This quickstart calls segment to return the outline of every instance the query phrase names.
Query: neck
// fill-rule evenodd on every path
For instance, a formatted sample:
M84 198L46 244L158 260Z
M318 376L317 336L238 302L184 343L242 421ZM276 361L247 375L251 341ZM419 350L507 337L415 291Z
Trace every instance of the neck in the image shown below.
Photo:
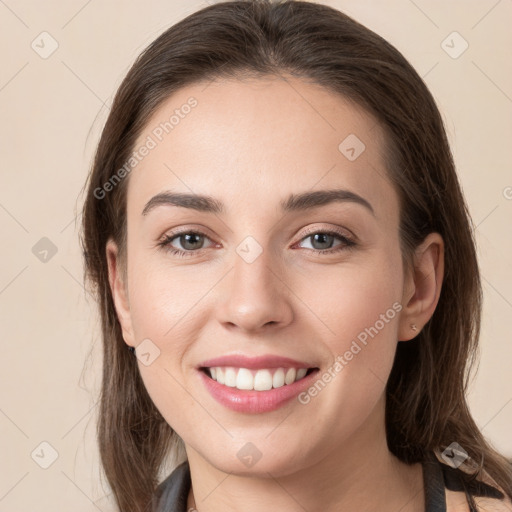
M259 512L263 510L278 510L282 512L295 512L299 510L330 512L349 510L360 510L380 512L392 511L413 512L424 512L423 474L420 463L410 466L398 460L387 448L384 424L384 399L373 411L381 421L369 421L335 449L326 450L328 454L316 463L298 468L292 473L276 477L271 474L251 476L223 472L212 465L188 445L187 452L191 473L192 486L186 510L193 506L198 512Z

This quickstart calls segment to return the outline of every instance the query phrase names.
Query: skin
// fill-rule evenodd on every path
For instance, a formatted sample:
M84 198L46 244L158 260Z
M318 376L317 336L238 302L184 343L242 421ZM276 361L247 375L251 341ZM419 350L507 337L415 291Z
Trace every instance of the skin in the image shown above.
M155 405L184 442L191 469L193 494L198 511L321 511L357 510L405 512L425 510L421 465L406 466L388 451L385 434L385 384L390 373L397 342L413 339L434 313L440 294L444 265L444 248L441 236L432 232L416 250L414 271L406 275L402 267L398 233L400 202L384 168L384 135L376 120L357 105L314 84L289 76L203 82L178 90L154 114L136 144L138 148L152 131L193 95L199 103L130 173L127 197L128 254L125 278L120 266L116 244L110 240L107 247L111 288L126 344L136 346L149 337L161 353L148 367L138 361L142 378ZM251 356L273 354L312 362L323 371L332 366L336 356L346 353L355 337L395 304L403 307L307 406L294 399L278 410L257 415L231 411L214 400L202 383L195 367L205 359L238 352ZM371 202L375 215L359 204L334 202L311 210L282 214L279 203L293 193L336 188L349 189ZM156 194L168 190L209 195L225 203L225 213L212 214L164 204L141 216L145 204ZM199 239L187 258L178 258L157 245L160 239L178 228L202 230L206 236ZM350 134L355 134L367 147L355 161L349 161L337 147ZM358 244L349 250L335 237L331 245L316 243L307 229L319 233L335 229ZM235 250L247 236L252 236L264 251L249 264ZM249 441L262 453L261 459L248 469L236 454ZM176 237L171 246L184 251L185 239ZM314 250L343 249L331 254L314 254Z

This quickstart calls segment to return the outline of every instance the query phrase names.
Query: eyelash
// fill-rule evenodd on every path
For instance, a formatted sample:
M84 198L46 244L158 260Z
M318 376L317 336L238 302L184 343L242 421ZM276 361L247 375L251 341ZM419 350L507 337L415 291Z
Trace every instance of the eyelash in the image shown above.
M343 245L333 248L325 250L311 249L307 249L315 254L322 255L322 256L340 252L344 250L351 250L357 245L354 241L346 237L337 231L327 230L315 230L306 233L299 243L305 239L317 234L324 234L334 236L343 242ZM184 251L170 246L171 243L177 238L184 235L197 235L209 238L205 233L199 231L191 230L189 231L184 231L167 235L158 243L159 247L177 257L191 257L193 254L201 251L201 249Z

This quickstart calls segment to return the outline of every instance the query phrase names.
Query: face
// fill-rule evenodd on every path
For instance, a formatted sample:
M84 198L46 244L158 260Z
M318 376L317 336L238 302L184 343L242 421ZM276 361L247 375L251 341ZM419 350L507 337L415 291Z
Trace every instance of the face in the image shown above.
M136 346L141 377L155 405L188 447L217 468L227 472L285 474L321 461L335 450L346 451L360 433L382 428L384 391L400 333L402 303L406 298L398 234L399 218L398 197L385 173L383 134L375 119L351 102L316 85L291 77L220 81L192 85L177 92L160 107L141 134L135 148L149 147L130 174L127 195L127 292L116 291L116 305L126 343ZM115 245L110 243L107 253L115 258Z

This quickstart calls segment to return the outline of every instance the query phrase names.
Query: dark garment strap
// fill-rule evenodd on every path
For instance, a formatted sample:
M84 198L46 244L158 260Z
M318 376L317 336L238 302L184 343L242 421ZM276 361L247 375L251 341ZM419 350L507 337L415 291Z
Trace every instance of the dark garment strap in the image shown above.
M488 497L498 499L504 499L504 494L497 489L487 484L476 479L474 475L470 475L459 469L454 468L439 461L434 453L430 453L427 461L423 462L425 496L426 512L446 512L446 498L445 487L451 491L464 492L468 503L470 512L479 512L474 497L477 496Z
M153 494L152 499L152 505L151 512L186 512L188 495L191 485L190 468L187 460L178 466L174 470L157 488Z
M440 463L443 473L446 487L453 491L462 491L465 493L469 506L470 512L478 512L478 509L473 496L488 497L498 499L504 499L505 497L503 493L497 489L483 482L476 480L475 475L470 475L462 471Z
M445 489L445 483L441 466L434 454L433 453L429 455L427 460L423 462L423 478L425 498L425 512L447 512Z
M451 490L456 491L462 491L467 490L471 495L476 496L489 497L497 499L504 499L505 497L503 493L494 487L478 480L472 475L470 475L458 469L453 468L445 464L440 463L443 471L446 487Z

